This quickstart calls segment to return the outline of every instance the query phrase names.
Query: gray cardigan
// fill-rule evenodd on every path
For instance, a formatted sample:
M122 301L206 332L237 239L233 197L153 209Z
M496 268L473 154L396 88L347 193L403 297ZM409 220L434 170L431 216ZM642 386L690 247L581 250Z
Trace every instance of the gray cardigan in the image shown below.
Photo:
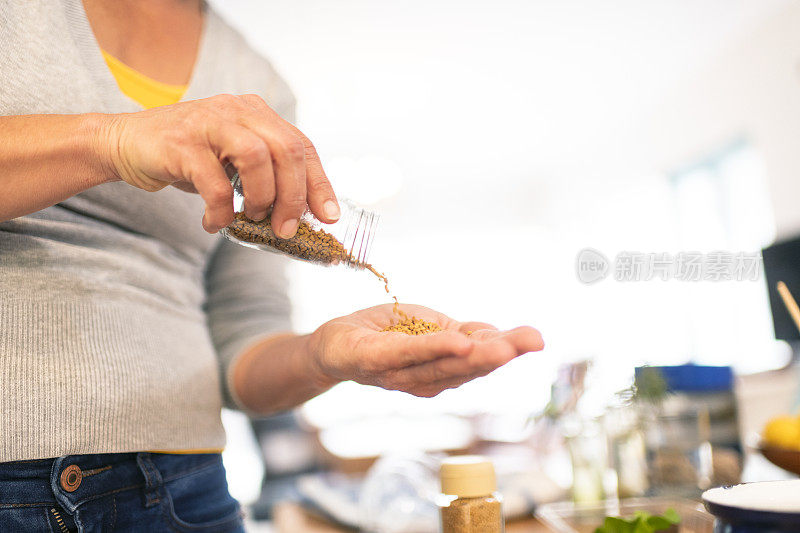
M223 448L225 439L219 413L224 400L236 404L230 393L230 369L236 356L259 336L290 329L284 258L238 246L204 232L200 222L204 203L199 197L170 188L150 194L120 182L96 187L47 209L0 224L0 461L25 460L73 454ZM140 107L120 92L101 55L80 0L6 0L0 3L0 115L138 111ZM211 10L207 9L199 56L184 100L190 100L222 93L258 93L287 120L293 120L294 98L271 66Z

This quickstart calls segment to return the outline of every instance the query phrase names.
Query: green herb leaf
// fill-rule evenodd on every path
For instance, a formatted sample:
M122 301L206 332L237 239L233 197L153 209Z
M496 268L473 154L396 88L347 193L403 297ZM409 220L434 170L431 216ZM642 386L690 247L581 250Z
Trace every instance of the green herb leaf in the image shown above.
M675 510L670 508L665 511L663 515L653 515L644 511L636 511L633 517L629 519L625 519L618 517L605 517L603 525L595 530L595 533L654 533L668 529L674 525L680 523L680 516Z
M674 524L666 518L662 516L652 516L646 521L653 532L668 529Z
M632 533L632 525L624 519L617 517L606 517L602 526L596 529L594 533Z
M669 508L664 512L662 516L669 521L673 525L681 523L681 518L677 511L673 508Z
M644 517L639 517L636 521L633 526L632 533L653 533L654 531L652 527L648 523L648 519Z

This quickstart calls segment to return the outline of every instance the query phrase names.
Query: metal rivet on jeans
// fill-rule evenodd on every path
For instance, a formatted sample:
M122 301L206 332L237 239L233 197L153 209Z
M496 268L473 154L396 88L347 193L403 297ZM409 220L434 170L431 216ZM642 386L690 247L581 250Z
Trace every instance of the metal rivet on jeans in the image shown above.
M74 492L80 485L82 481L82 472L79 466L73 464L68 466L61 472L60 479L60 484L63 489L68 492Z

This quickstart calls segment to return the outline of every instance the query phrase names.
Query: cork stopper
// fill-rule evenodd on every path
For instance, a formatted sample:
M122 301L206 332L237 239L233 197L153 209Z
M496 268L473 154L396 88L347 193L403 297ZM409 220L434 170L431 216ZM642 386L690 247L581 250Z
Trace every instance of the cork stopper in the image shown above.
M442 493L463 498L470 498L491 495L496 489L496 479L493 464L488 459L478 456L455 456L443 460L440 469L440 476Z

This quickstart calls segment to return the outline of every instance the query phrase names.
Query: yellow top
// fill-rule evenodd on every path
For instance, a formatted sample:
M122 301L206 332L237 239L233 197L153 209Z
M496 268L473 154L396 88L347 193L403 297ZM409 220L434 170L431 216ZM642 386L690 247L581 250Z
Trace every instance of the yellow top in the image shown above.
M183 96L187 88L187 85L172 85L159 82L131 68L105 51L101 50L103 56L120 89L123 93L146 109L177 103Z

